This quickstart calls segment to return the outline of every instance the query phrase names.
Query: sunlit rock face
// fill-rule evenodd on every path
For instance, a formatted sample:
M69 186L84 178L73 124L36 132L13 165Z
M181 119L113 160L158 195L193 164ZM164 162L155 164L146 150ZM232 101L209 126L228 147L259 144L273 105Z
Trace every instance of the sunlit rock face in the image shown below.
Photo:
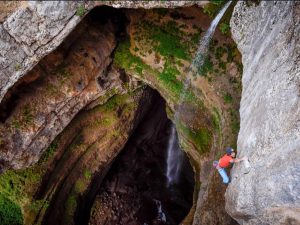
M240 112L241 121L238 142L238 156L248 156L252 167L249 174L243 174L243 163L234 166L232 173L232 181L226 192L226 211L241 224L300 224L300 156L299 152L300 144L299 132L300 128L299 118L300 112L299 86L300 74L299 60L300 48L299 42L300 32L300 7L299 2L287 1L261 1L258 5L253 3L239 2L235 8L231 22L233 37L237 43L242 55L244 69L243 76L243 88Z
M3 169L8 167L17 168L21 168L29 165L37 161L41 153L83 107L100 97L105 95L112 88L121 90L123 82L115 72L111 72L109 80L105 80L106 70L111 61L111 54L116 44L114 26L108 23L102 24L95 20L92 23L85 20L60 47L46 57L15 86L5 97L4 101L1 106L1 123L0 127L1 133L1 164ZM103 81L98 85L97 79Z
M23 76L46 55L59 46L66 37L75 27L81 20L85 14L96 6L105 5L110 5L117 8L142 8L165 7L170 8L182 6L194 5L195 1L173 1L169 2L157 1L149 1L138 3L131 1L99 1L92 1L85 3L73 1L27 1L29 2L14 3L4 2L0 3L1 9L0 26L0 45L1 49L0 58L0 69L2 73L0 75L0 102L7 91ZM200 5L206 2L201 1L196 4Z

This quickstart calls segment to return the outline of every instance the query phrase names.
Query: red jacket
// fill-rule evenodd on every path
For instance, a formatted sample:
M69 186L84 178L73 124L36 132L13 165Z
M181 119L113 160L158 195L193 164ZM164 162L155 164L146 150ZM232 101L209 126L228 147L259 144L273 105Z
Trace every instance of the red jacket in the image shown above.
M221 168L225 168L229 166L230 164L230 162L233 158L232 157L227 155L226 153L219 161L219 165Z

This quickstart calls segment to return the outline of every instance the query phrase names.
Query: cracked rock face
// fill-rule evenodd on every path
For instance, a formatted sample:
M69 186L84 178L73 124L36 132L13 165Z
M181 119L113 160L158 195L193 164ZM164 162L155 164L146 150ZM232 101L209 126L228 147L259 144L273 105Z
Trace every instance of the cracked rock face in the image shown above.
M1 141L1 168L21 168L30 165L38 160L41 154L53 140L67 125L82 108L91 103L90 108L100 103L104 103L111 96L116 93L126 92L124 84L127 83L127 88L136 87L137 83L133 82L131 78L114 68L106 69L111 61L111 54L116 44L114 31L114 27L110 22L103 25L94 22L90 25L86 20L82 22L81 26L72 33L57 50L45 57L25 78L21 83L25 88L14 87L7 99L8 103L14 101L16 102L15 106L11 107L2 108L1 111L8 111L7 115L2 116L0 128L1 133L0 137ZM26 86L26 79L31 81Z
M300 224L300 156L299 152L300 144L299 132L300 128L299 118L300 112L299 88L300 76L299 60L300 50L299 40L300 34L300 2L284 1L262 1L259 5L248 5L244 2L238 2L231 20L231 24L233 36L243 57L244 72L243 77L243 89L240 112L241 121L238 142L239 157L248 156L252 167L249 174L243 174L244 167L243 163L235 165L232 171L232 181L226 192L226 211L241 224Z
M0 56L0 102L9 88L36 65L39 60L59 46L64 39L75 27L81 20L83 15L77 13L77 9L84 9L82 14L86 14L90 10L97 6L103 5L107 5L119 8L144 8L165 7L170 8L197 4L202 5L206 3L205 1L185 1L159 2L153 1L147 2L119 1L117 3L114 1L92 1L84 4L76 1L30 1L26 4L22 2L21 7L16 4L1 3L0 6L4 7L3 14L8 17L0 26L0 45L1 49ZM15 11L11 15L7 16L11 11Z

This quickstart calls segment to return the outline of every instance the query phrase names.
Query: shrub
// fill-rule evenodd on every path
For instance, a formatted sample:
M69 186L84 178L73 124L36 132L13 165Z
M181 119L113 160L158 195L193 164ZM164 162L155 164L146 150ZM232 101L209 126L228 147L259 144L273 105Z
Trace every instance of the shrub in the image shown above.
M82 16L84 15L86 10L85 9L84 5L81 5L77 8L76 15L81 17Z
M220 31L224 34L225 34L225 35L230 33L230 28L229 24L225 23L221 23L219 26Z
M227 104L231 103L233 100L232 96L228 93L226 93L223 97L224 102Z
M0 194L0 224L3 225L19 225L23 224L23 218L20 206L12 201L6 197L1 193Z

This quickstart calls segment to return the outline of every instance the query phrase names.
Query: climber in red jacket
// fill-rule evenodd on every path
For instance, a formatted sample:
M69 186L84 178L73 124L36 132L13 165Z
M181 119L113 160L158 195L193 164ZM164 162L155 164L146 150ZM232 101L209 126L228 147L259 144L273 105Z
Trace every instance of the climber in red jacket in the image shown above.
M216 168L221 176L223 180L223 183L228 184L230 180L225 170L225 168L229 167L231 164L236 163L241 161L246 160L246 157L244 157L239 159L237 158L233 158L235 157L235 153L233 148L228 147L226 150L226 154L218 161L214 161L213 164Z

